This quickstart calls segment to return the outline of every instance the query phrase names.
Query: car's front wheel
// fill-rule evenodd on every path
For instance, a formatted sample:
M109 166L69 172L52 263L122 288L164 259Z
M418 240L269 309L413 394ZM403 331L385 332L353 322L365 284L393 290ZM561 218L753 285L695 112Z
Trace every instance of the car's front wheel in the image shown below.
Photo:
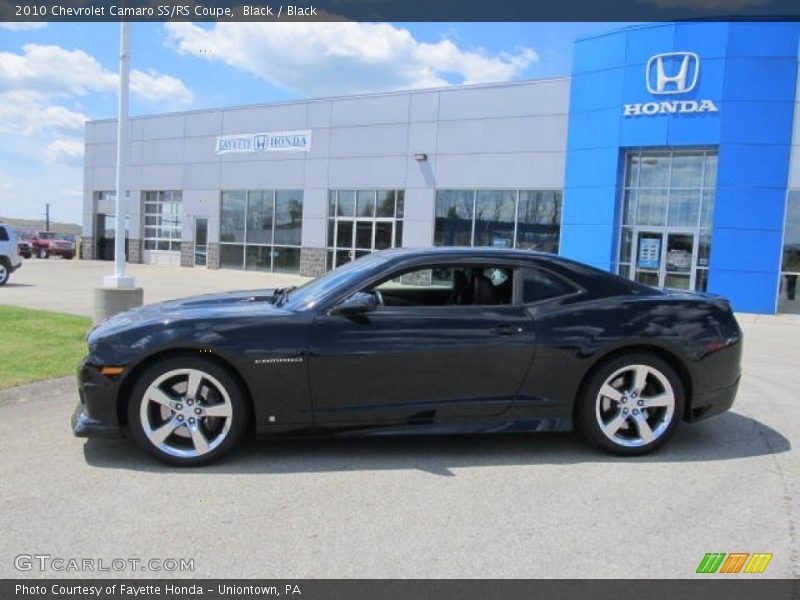
M672 434L683 413L684 391L680 377L668 363L653 354L633 353L617 357L604 363L593 372L584 388L576 409L577 428L589 441L610 452L621 455L641 455L652 451L664 444Z
M0 287L6 284L9 278L10 274L10 269L7 264L5 259L0 259Z
M135 383L128 404L128 423L133 438L145 451L164 463L181 466L195 466L213 461L231 449L243 436L248 422L248 406L240 386L227 370L208 360L185 357L175 357L157 363L145 371Z
M40 259L45 259L49 258L49 254L47 250L43 248L40 248L37 253L37 257Z

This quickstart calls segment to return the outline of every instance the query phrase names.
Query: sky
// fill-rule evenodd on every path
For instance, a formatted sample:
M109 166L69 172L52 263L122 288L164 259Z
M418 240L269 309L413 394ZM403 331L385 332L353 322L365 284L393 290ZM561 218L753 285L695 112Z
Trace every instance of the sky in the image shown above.
M569 73L574 39L621 27L619 23L136 23L131 25L131 116L168 112L370 92L563 76ZM110 23L70 23L26 24L0 23L0 217L42 218L48 201L52 220L79 223L82 217L83 139L85 120L116 118L119 24Z

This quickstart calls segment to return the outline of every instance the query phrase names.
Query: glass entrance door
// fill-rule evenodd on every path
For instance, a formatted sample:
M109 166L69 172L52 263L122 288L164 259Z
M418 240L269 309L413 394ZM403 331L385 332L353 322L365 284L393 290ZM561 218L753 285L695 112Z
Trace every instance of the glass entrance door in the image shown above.
M675 231L658 231L636 230L636 262L635 280L648 285L682 289L695 289L697 254L697 232Z
M194 266L206 266L207 262L207 245L208 219L206 218L196 217L195 222L194 251Z

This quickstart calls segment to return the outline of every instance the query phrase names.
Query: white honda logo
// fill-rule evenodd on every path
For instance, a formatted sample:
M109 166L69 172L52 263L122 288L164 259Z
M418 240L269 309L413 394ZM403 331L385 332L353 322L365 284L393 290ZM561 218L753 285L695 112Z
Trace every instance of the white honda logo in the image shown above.
M654 55L648 61L646 71L646 84L649 92L656 95L688 93L694 89L698 80L700 64L698 55L691 52L671 52Z

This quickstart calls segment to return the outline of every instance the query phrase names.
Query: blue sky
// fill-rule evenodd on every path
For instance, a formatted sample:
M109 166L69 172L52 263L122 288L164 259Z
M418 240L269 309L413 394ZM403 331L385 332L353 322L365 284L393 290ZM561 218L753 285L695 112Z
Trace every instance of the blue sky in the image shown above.
M568 75L574 39L602 32L624 25L617 23L288 23L163 24L136 23L132 25L131 115L137 115L353 93ZM0 216L36 218L43 214L45 202L50 202L53 220L81 222L83 128L84 120L116 117L116 78L119 26L115 24L49 24L37 28L0 23Z

